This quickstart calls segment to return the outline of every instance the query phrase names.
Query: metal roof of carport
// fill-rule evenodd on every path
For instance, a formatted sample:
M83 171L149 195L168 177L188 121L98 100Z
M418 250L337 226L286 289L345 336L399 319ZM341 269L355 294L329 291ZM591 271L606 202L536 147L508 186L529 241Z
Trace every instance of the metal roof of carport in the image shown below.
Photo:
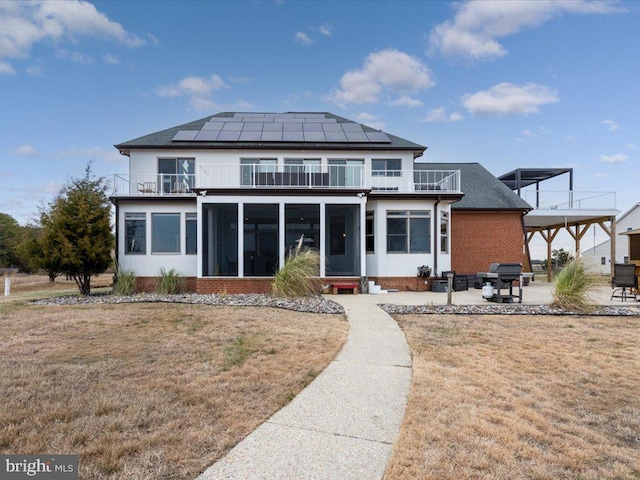
M497 178L500 180L512 190L518 190L525 187L536 184L554 177L567 173L570 175L569 182L569 190L573 190L573 168L518 168Z

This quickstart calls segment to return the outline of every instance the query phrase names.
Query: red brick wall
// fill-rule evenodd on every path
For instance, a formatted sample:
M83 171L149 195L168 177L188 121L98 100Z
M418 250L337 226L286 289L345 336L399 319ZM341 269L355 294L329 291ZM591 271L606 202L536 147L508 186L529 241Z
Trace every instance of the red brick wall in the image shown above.
M400 291L425 291L430 290L430 286L425 285L425 279L420 278L416 277L368 277L368 280L373 281L384 289L396 289Z
M486 271L491 263L495 262L504 263L524 263L524 237L520 212L502 211L482 211L474 212L453 210L451 218L451 236L452 270L461 274L469 274Z
M136 288L137 292L154 293L157 291L157 285L160 277L136 277ZM184 292L194 292L196 288L196 277L184 277Z

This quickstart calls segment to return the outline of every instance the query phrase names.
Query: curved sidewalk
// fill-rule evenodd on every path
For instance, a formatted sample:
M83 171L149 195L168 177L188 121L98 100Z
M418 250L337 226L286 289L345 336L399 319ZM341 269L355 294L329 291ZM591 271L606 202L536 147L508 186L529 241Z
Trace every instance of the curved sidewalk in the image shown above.
M375 305L381 297L372 295L344 295L330 297L344 306L350 326L347 340L342 350L323 372L290 403L275 414L237 445L225 456L204 472L198 479L280 479L365 480L382 478L403 418L411 380L411 355L404 334L392 318Z

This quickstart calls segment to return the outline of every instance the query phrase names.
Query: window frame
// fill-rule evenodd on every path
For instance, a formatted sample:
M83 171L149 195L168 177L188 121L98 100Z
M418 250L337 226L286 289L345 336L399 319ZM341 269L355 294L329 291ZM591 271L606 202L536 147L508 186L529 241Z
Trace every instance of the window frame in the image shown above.
M198 251L197 245L198 239L198 230L197 213L191 212L185 213L184 235L185 255L197 255ZM189 232L189 228L194 226L189 224L195 224L195 232L193 232L193 240ZM193 251L189 250L190 243L192 243L195 242L195 247Z
M146 255L147 237L147 222L146 213L142 212L124 212L124 226L125 230L124 235L124 250L125 255ZM127 226L129 222L142 222L142 228L143 234L136 235L129 237ZM129 246L136 244L130 242L129 238L132 238L135 242L135 238L143 238L142 247L142 251L132 251Z
M375 211L371 210L372 211L366 211L365 216L365 254L375 254Z
M431 210L387 210L386 215L387 222L386 223L387 229L386 233L387 245L387 253L396 254L394 253L415 254L431 254ZM404 233L389 233L389 220L404 220ZM414 250L412 247L412 241L418 237L426 237L426 250ZM391 240L400 238L404 236L404 249L400 250L390 250ZM418 222L425 222L426 228L426 233L413 233L412 225Z
M372 158L371 163L371 171L373 177L379 176L388 177L400 177L402 173L402 158ZM389 162L398 162L398 168L389 168ZM380 168L379 169L380 165L376 166L375 163L378 162L384 162L384 168Z
M151 214L151 254L170 255L180 255L181 253L181 214L178 212L155 212ZM178 231L174 234L177 245L177 249L173 250L156 250L156 231L157 221L155 217L159 216L168 217L177 217L177 223Z
M444 211L440 213L440 253L450 254L449 240L450 220L449 213Z

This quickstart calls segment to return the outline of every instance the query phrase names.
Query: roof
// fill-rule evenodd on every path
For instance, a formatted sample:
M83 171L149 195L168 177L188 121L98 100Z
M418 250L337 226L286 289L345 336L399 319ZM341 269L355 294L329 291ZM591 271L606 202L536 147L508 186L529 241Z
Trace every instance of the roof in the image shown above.
M327 112L248 113L244 112L223 112L150 134L115 145L122 153L127 154L133 149L165 148L194 149L250 149L363 150L399 150L412 151L415 158L420 156L426 147L396 136ZM302 129L303 125L305 129L304 133L287 135L287 127L298 127ZM222 130L228 131L229 135L222 134ZM267 133L267 124L272 128ZM311 134L307 136L307 126Z
M532 207L515 193L501 181L478 163L421 163L415 163L415 170L460 170L461 189L464 194L463 199L451 205L453 210L532 210Z
M634 210L640 206L640 202L636 203L629 209L618 217L616 221L619 222L623 219L628 215L632 213Z
M520 168L500 176L498 179L513 190L526 187L563 174L572 172L572 168Z

